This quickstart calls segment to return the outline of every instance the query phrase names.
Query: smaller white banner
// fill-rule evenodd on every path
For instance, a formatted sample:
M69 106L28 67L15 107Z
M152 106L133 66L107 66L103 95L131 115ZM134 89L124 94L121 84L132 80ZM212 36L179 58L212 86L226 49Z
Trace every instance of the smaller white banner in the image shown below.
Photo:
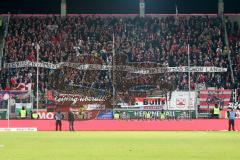
M172 93L170 103L169 109L172 110L194 110L196 96L196 92L190 92L190 101L189 99L189 92L183 91L184 92L179 91L175 91L173 92ZM190 105L189 103L190 102Z
M11 132L13 131L14 132L22 132L20 131L25 132L30 132L37 131L37 128L0 128L0 132L12 131Z

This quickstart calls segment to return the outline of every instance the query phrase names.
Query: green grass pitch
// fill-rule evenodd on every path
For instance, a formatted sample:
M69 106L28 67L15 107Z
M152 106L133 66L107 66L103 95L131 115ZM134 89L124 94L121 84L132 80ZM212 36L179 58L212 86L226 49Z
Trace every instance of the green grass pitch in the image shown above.
M0 160L205 160L240 160L240 132L2 132L0 135Z

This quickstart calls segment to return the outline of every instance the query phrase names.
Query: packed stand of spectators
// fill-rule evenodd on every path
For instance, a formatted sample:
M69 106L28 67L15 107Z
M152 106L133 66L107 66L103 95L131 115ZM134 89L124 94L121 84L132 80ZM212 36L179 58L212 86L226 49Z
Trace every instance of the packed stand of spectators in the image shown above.
M4 62L8 63L22 61L37 61L37 45L40 45L39 56L39 62L47 62L52 63L69 62L83 64L91 64L110 65L114 62L118 65L127 65L136 66L141 68L148 67L163 67L188 66L187 44L190 43L190 56L191 66L212 66L229 68L229 64L227 54L228 52L224 42L224 32L222 23L220 18L214 17L179 17L176 21L175 17L167 17L163 18L149 17L144 18L134 17L105 17L103 18L91 16L84 17L79 16L75 17L11 17L6 41ZM140 75L132 74L122 71L115 71L115 78L114 83L112 74L110 70L100 71L84 71L66 67L55 70L43 68L39 68L39 86L42 93L46 92L46 90L53 89L68 93L72 91L87 92L91 90L100 94L111 93L113 83L118 91L124 92L130 88L139 85L154 85L158 88L161 88L160 81L172 82L172 89L184 90L188 89L188 73L168 73L153 75ZM16 88L16 83L34 83L33 89L36 90L36 68L27 67L29 68L2 69L1 74L1 90ZM191 73L191 89L196 89L198 84L208 87L210 86L220 88L231 88L235 86L231 81L230 72L224 73ZM237 31L237 35L232 35L232 43L231 49L239 50L240 46L239 39L235 38L239 35ZM236 51L236 75L238 75L240 57ZM113 32L115 39L115 48L116 57L113 59ZM233 26L231 30L237 30Z
M239 24L236 22L231 22L230 20L226 19L226 28L228 35L229 45L230 53L232 61L232 65L234 73L235 87L233 88L236 88L238 92L238 96L239 100L237 101L240 101L240 31Z

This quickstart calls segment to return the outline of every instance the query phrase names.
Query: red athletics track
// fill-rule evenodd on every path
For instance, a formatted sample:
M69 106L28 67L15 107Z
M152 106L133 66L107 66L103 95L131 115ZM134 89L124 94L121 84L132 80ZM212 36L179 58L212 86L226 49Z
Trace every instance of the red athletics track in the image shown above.
M207 131L211 130L215 131L226 130L228 129L228 120L224 119L199 119L195 120L167 120L161 121L159 120L145 121L129 120L131 121L119 120L93 120L79 121L75 121L75 130L82 131ZM10 127L14 128L19 127L36 127L40 131L53 131L55 128L55 120L10 120ZM7 120L0 120L0 128L7 128ZM240 120L235 120L235 129L240 131ZM63 130L68 130L68 122L63 120Z

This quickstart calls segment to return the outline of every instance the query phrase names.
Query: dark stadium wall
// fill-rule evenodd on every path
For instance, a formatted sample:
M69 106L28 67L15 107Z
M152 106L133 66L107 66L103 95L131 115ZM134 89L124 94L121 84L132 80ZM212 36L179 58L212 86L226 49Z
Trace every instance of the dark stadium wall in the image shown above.
M85 13L90 14L137 14L139 11L139 0L67 0L67 5L68 13L75 14L81 14ZM217 6L218 0L146 0L146 13L174 14L176 10L174 9L177 4L179 13L217 13ZM61 0L50 0L52 1L46 0L1 0L0 5L0 13L8 13L8 12L16 14L18 13L27 14L60 14L60 4ZM240 9L239 5L240 1L236 0L225 0L225 5L224 3L226 13L240 13Z

